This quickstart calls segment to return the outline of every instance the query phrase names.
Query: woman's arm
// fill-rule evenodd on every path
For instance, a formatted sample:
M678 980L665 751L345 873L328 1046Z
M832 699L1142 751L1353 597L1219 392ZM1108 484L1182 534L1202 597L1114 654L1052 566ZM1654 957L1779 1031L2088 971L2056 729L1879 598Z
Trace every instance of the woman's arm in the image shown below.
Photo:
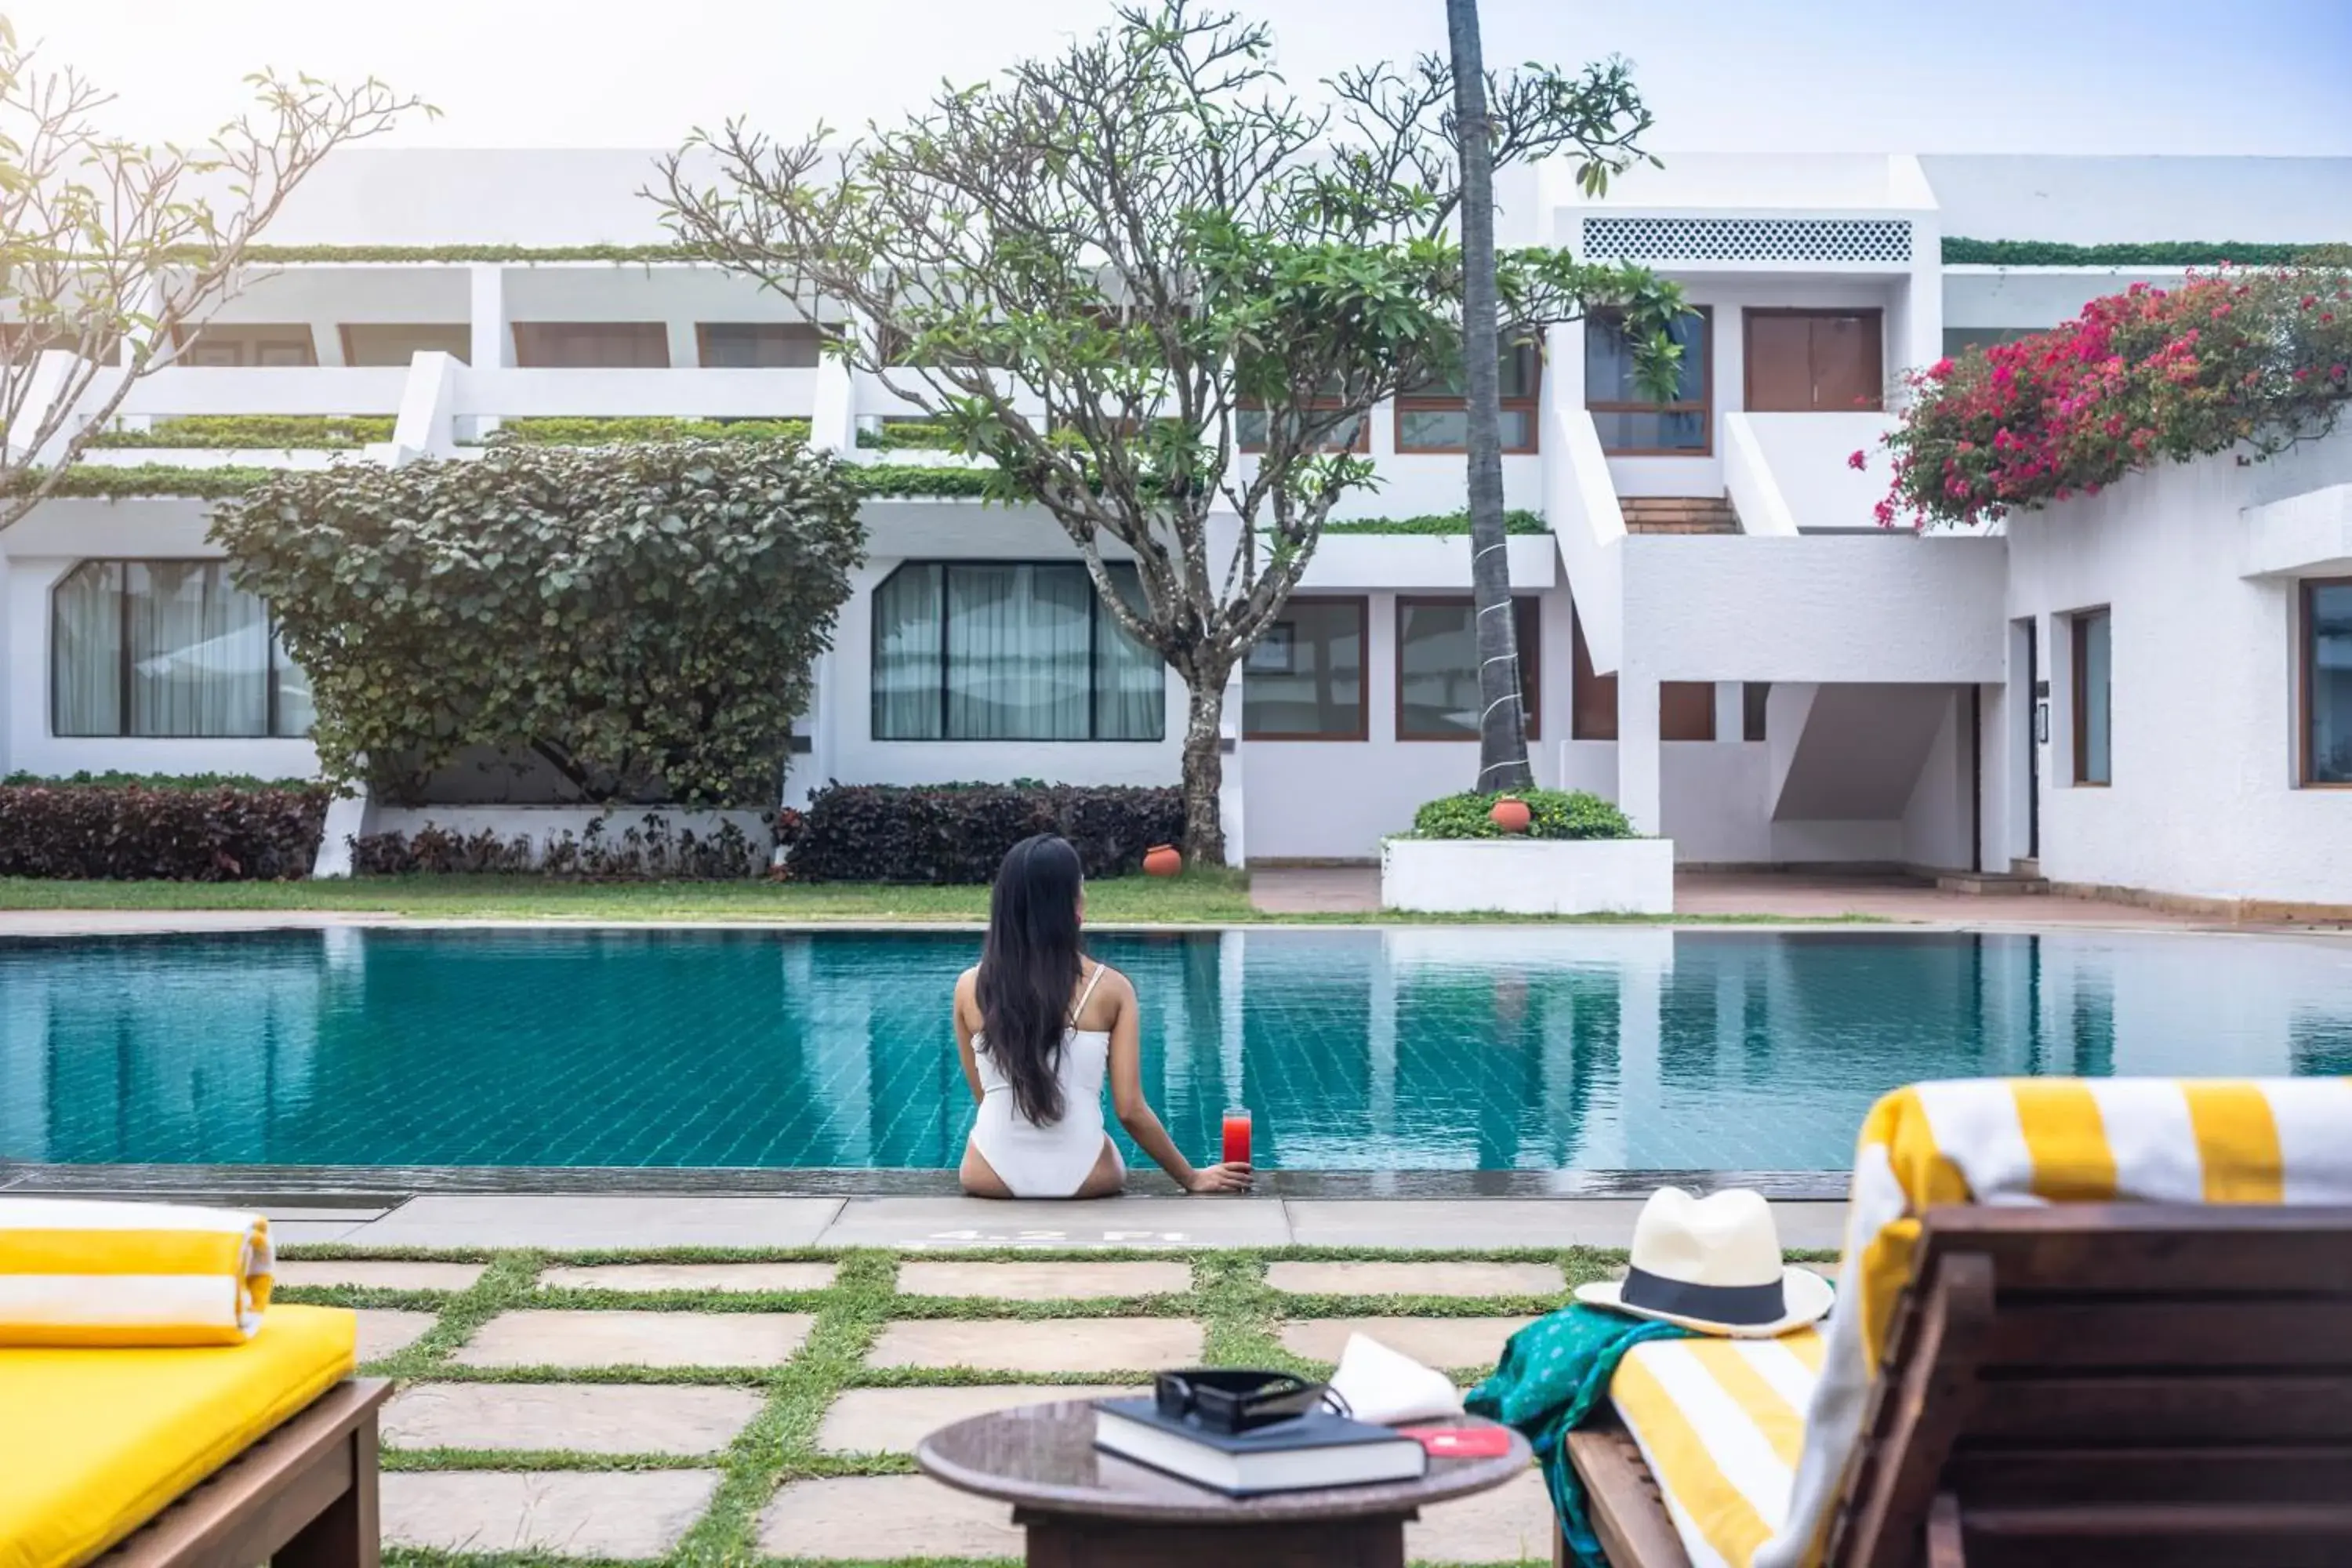
M1140 1082L1139 1005L1131 985L1114 971L1118 1011L1110 1033L1109 1065L1115 1112L1120 1123L1141 1148L1188 1193L1246 1192L1251 1185L1252 1169L1244 1163L1220 1164L1196 1169L1184 1158L1145 1099Z
M975 1103L981 1102L984 1096L971 1038L978 1026L978 1006L976 997L976 970L968 969L959 978L955 987L952 1009L954 1028L962 1070Z

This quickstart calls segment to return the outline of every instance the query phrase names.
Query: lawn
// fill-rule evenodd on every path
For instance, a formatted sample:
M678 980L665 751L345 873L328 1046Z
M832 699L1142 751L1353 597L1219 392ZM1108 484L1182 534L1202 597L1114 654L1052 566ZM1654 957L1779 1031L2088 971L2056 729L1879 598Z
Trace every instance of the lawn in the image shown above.
M872 883L675 882L574 882L517 875L417 875L314 881L211 883L0 879L0 910L342 911L425 919L765 921L985 921L990 893L986 886L922 886ZM1542 917L1459 915L1438 917L1384 912L1267 913L1252 906L1246 872L1198 868L1173 879L1130 877L1097 879L1087 885L1087 919L1094 924L1373 923L1454 924L1495 921L1527 924ZM1759 915L1563 916L1558 923L1824 923L1823 920ZM1825 923L1868 921L1875 917L1837 915Z

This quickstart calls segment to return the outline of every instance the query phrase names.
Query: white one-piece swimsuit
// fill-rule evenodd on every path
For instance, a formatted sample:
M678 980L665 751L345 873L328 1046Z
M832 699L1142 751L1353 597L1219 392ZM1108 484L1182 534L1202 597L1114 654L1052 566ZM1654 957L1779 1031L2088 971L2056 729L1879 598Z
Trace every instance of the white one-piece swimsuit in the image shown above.
M1066 1027L1055 1068L1065 1106L1060 1120L1044 1126L1031 1121L1019 1110L1010 1080L987 1050L984 1034L974 1034L972 1044L983 1092L970 1141L1013 1195L1021 1197L1068 1197L1076 1194L1092 1172L1106 1144L1106 1127L1101 1102L1110 1035L1108 1030L1083 1030ZM1071 1012L1073 1019L1081 1014L1104 970L1097 965ZM1114 1143L1112 1159L1125 1171Z

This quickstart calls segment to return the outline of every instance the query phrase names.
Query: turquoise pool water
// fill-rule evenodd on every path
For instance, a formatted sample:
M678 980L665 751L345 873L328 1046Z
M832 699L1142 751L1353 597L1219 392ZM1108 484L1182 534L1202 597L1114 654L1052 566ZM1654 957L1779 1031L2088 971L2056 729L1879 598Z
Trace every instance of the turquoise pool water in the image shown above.
M1260 1164L1294 1170L1843 1169L1862 1112L1883 1089L1919 1078L1995 1073L2352 1073L2352 942L2182 934L1489 929L1098 934L1094 950L1133 977L1143 998L1146 1089L1180 1142L1204 1157L1226 1102L1254 1110ZM947 1024L950 983L978 952L971 934L677 931L336 931L214 936L0 942L0 1160L88 1163L908 1168L953 1165L971 1111Z

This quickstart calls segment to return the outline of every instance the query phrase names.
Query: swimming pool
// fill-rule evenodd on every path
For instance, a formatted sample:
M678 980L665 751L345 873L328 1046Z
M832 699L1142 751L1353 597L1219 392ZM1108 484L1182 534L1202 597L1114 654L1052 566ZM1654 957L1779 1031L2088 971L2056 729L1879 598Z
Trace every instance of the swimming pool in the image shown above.
M1180 1144L1205 1158L1227 1102L1251 1106L1260 1165L1294 1171L1843 1170L1863 1110L1885 1089L1918 1078L2000 1073L2352 1073L2352 943L2330 939L2075 931L2033 934L1486 928L1097 933L1093 950L1133 977L1143 999L1146 1087ZM971 1115L947 1021L951 980L977 953L973 933L675 930L346 930L0 942L0 1160L47 1162L394 1165L916 1168L953 1165Z

